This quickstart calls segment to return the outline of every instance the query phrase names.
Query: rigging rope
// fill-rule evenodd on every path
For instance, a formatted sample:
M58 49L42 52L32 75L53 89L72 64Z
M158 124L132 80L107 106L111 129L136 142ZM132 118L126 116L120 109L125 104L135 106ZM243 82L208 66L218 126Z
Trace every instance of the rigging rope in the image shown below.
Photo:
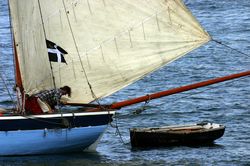
M139 114L146 110L147 106L150 101L151 100L149 95L146 96L148 96L148 100L145 101L143 106L142 106L134 111L133 114Z
M250 57L250 55L236 49L225 44L220 41L214 39L210 40L213 41L218 44L228 48L239 53L244 55Z
M124 141L121 133L118 126L117 119L116 117L113 118L115 122L115 125L112 125L110 122L111 127L115 128L116 130L115 135L118 135L122 144L126 145L126 143Z
M216 89L218 87L222 85L218 85L218 86L206 88L205 89L195 93L184 96L176 99L172 102L170 103L173 104L174 104L178 102L178 100L184 99L190 97L190 96L194 96L198 94L202 93L208 90ZM248 77L250 77L250 76L246 76L246 77L239 78L235 80L230 80L226 82L224 82L224 85L233 83L234 82L240 80L246 79Z
M1 71L0 72L0 76L3 83L12 102L13 102L14 108L15 106L15 101L13 95L11 94L6 82L5 81L5 80ZM9 24L9 27L3 27L3 29L8 28L10 29L10 34L12 34L11 28L12 26L10 19L11 18L10 13L11 12L8 12L8 16L9 22L8 20ZM10 11L10 7L9 2L8 0L8 11ZM12 55L14 51L13 50L13 46L12 49ZM13 39L11 36L11 41L13 41ZM8 82L9 85L12 85L10 84L12 83ZM14 57L13 59L13 64L14 62Z
M0 72L0 76L3 83L5 87L5 89L6 89L9 96L13 103L14 103L14 99L10 92L10 91L4 79L1 71Z
M83 64L82 61L79 50L77 44L74 33L73 32L73 31L70 20L69 19L69 15L68 17L69 12L66 10L66 6L64 0L63 1L64 11L66 15L67 21L69 25L70 30L73 40L77 53L78 56L80 61L81 67L84 73L84 75L86 79L88 85L90 89L92 97L95 99L100 106L102 108L97 97L94 92L89 80L85 69Z

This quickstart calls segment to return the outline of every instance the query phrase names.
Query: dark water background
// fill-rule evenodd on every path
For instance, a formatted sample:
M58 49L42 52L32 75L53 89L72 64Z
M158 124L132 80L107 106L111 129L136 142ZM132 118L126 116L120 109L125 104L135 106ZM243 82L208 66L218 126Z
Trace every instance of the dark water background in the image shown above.
M139 115L134 115L133 112L144 105L143 103L138 105L122 109L118 111L117 116L113 124L118 126L120 137L117 133L117 129L110 126L104 135L95 153L84 153L42 156L10 157L0 157L0 165L63 165L67 166L72 165L223 165L227 166L234 165L250 165L250 77L246 77L238 80L219 84L159 99L160 100L150 101L145 110ZM110 102L109 103L129 98L205 80L212 78L249 70L250 66L250 0L186 0L185 2L204 27L211 35L215 39L219 40L226 44L247 54L243 55L215 43L211 42L149 76L108 98L101 102ZM129 143L129 128L134 127L139 127L158 126L199 122L201 121L209 121L219 123L226 125L226 131L223 137L217 140L213 146L199 147L176 147L145 150L132 150ZM0 0L0 67L1 75L10 90L14 83L13 72L13 62L10 33L8 19L8 11L7 0ZM11 100L4 86L2 78L0 81L0 107L12 107Z

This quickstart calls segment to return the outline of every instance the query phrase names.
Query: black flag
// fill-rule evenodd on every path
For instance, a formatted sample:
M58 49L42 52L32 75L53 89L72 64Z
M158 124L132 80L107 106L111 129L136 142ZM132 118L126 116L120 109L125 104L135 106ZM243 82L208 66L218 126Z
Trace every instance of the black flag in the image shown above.
M63 55L66 54L68 54L64 49L52 42L46 39L46 43L48 51L49 60L53 62L58 62L65 63L67 64L65 59Z

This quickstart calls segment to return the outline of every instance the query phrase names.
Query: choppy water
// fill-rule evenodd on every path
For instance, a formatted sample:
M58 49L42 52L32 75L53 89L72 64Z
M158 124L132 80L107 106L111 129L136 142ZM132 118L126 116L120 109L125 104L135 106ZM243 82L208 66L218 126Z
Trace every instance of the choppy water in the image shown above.
M250 83L250 77L219 84L196 90L151 101L140 115L134 115L133 112L144 105L142 104L120 110L118 112L116 120L122 139L125 144L123 144L115 128L109 127L101 141L95 153L87 153L41 156L11 157L0 157L0 165L115 165L226 165L250 165ZM186 56L127 88L102 101L105 102L112 102L121 100L129 97L138 96L183 85L233 73L250 70L250 56L243 55L210 41L206 46L194 51ZM213 38L222 41L226 44L250 55L250 0L239 1L233 0L186 0L185 2L190 9ZM129 143L129 134L128 129L132 127L139 127L167 125L189 123L194 123L199 121L209 121L223 124L227 127L224 135L221 139L217 140L215 146L199 147L177 147L143 150L132 150ZM0 68L2 76L10 89L14 85L12 61L12 53L7 8L7 0L0 0ZM11 100L6 89L0 88L0 107L11 107ZM4 85L1 78L0 87Z

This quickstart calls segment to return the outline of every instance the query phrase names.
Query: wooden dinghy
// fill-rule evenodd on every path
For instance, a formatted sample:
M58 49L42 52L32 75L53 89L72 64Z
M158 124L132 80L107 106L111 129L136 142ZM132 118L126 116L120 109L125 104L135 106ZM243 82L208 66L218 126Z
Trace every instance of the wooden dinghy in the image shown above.
M134 128L130 129L130 135L131 143L132 147L153 147L166 146L187 145L200 145L209 144L213 143L213 141L223 136L226 127L220 124L210 123L196 123L198 124L186 125L166 126L158 128Z

